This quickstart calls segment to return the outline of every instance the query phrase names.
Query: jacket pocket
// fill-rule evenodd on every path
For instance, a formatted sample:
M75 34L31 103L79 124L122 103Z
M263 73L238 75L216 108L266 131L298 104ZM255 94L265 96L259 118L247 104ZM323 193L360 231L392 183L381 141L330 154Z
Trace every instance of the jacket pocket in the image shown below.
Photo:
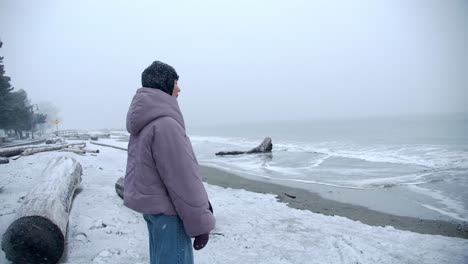
M161 180L160 180L155 168L141 163L134 164L138 167L134 170L136 174L136 178L135 185L140 193L149 195L160 194L161 184Z

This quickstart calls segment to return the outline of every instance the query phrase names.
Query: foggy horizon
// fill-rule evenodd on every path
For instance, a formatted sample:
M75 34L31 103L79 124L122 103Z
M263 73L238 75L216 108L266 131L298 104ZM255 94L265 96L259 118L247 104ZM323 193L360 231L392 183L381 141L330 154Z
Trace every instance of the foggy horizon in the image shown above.
M291 1L287 3L276 1L241 1L222 3L216 1L165 3L150 1L133 2L127 1L77 2L39 1L0 1L0 38L4 44L0 50L6 73L15 89L24 89L32 103L50 102L60 110L60 129L99 129L106 128L125 129L126 114L134 93L141 87L141 72L156 59L174 66L180 77L181 92L178 100L187 126L265 122L284 120L320 120L324 119L421 115L440 113L468 113L468 83L468 1L386 1L382 2L364 1L349 3L334 1Z

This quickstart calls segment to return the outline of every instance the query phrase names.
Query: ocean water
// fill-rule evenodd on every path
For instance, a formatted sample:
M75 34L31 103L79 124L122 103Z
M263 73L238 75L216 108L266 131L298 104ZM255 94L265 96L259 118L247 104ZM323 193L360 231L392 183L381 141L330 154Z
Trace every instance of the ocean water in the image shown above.
M433 202L421 205L456 220L468 221L468 114L447 114L443 115L324 120L308 121L281 121L232 125L197 126L193 124L187 128L200 164L218 167L261 180L269 179L281 184L295 183L300 184L305 188L318 185L336 188L363 190L388 190L394 188L400 188L429 197ZM219 151L248 150L257 146L267 136L271 137L273 142L273 151L269 154L241 155L220 157L214 154Z

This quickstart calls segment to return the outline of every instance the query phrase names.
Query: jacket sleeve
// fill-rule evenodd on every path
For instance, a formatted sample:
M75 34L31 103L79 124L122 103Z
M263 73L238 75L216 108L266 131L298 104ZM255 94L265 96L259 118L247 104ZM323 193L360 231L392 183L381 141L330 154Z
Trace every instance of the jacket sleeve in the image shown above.
M208 196L202 182L199 170L199 166L194 155L190 141L186 137L185 130L177 121L169 117L164 117L159 119L155 127L153 144L152 148L153 158L160 176L167 190L179 217L181 218L187 233L190 237L208 233L215 227L215 219L213 215L209 210L209 205Z

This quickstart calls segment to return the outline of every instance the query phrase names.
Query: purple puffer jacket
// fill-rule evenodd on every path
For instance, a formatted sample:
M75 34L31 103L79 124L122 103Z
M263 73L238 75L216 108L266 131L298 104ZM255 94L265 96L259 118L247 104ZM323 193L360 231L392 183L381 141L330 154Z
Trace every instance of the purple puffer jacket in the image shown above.
M209 210L208 197L200 176L199 167L197 160L193 152L191 143L185 132L184 121L176 97L171 96L157 89L147 88L139 88L134 96L127 115L127 130L131 134L128 147L128 154L127 167L124 186L124 204L135 211L146 214L155 214L178 215L182 220L187 234L192 237L210 232L215 227L215 218Z

